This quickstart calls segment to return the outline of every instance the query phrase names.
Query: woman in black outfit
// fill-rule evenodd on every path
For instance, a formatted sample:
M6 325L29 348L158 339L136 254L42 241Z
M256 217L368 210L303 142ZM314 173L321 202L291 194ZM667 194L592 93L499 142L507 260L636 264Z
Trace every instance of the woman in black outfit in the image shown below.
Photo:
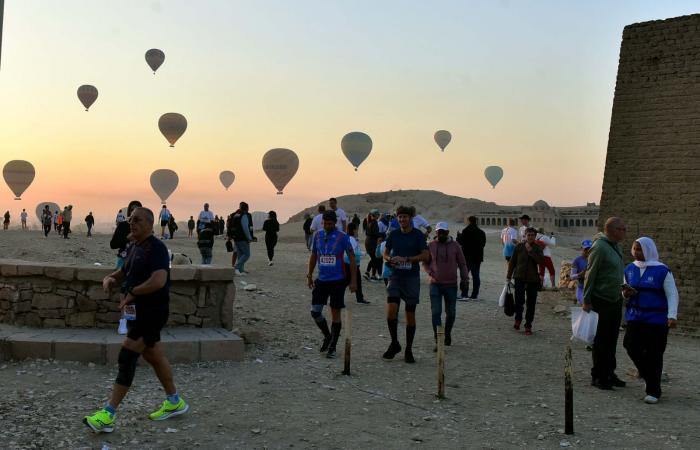
M364 276L366 280L380 280L377 276L377 272L379 269L379 273L381 276L381 269L377 268L381 266L381 260L376 257L376 248L378 244L378 240L381 235L379 232L378 221L377 223L378 215L371 211L367 218L367 225L365 243L365 250L370 259L369 259Z
M263 231L265 231L265 242L269 261L268 265L273 266L274 249L277 243L278 238L279 226L276 215L276 211L270 211L268 214L268 219L266 219L263 225Z
M110 248L114 249L118 249L116 268L119 269L124 265L124 258L126 257L127 249L130 243L128 239L128 236L130 232L130 226L128 220L133 210L142 206L141 202L134 200L129 203L127 211L127 220L118 223L110 243Z

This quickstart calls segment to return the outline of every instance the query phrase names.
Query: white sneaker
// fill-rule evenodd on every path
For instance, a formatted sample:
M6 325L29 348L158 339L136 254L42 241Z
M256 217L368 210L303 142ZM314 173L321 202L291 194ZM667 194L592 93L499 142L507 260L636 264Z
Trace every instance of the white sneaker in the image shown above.
M273 261L271 259L268 264L268 266L272 266L273 265Z
M659 400L658 398L650 395L646 395L643 401L648 404L657 404Z
M241 272L237 269L235 269L234 274L237 276L245 276L245 273Z

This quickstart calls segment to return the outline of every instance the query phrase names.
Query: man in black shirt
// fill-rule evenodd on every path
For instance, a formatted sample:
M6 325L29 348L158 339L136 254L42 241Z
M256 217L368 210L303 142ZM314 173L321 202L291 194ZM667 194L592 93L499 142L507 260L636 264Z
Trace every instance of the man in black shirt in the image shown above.
M108 403L101 409L90 416L85 416L83 422L95 432L113 432L116 410L128 391L134 378L137 361L140 355L152 366L166 393L166 398L160 409L150 414L149 418L153 420L162 420L188 412L189 405L178 395L173 379L172 369L164 354L160 339L160 332L167 322L169 310L169 259L167 247L153 235L154 217L152 211L146 208L136 208L129 218L130 232L129 239L135 242L130 249L123 267L103 279L103 286L106 292L119 283L123 285L120 307L129 321L127 334L118 357L119 371Z
M461 288L461 296L460 300L473 299L477 299L479 294L480 286L480 267L484 257L484 250L486 239L484 231L479 228L477 224L477 218L471 215L468 219L468 226L463 229L456 241L461 245L468 269L473 281L473 288L471 296L468 295L468 280Z

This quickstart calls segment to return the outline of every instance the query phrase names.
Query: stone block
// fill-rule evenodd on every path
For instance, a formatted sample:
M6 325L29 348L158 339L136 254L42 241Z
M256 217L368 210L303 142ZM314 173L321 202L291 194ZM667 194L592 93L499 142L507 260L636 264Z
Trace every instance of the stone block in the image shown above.
M203 266L199 268L198 279L202 281L229 281L233 280L234 276L234 269L231 267L221 267Z
M71 314L67 316L66 320L66 324L70 327L90 327L94 326L95 322L95 311L91 312L80 312Z
M118 322L121 317L121 312L98 312L95 316L96 323L97 322L112 324L118 324Z
M68 266L57 266L50 266L44 267L44 274L46 277L60 280L71 281L75 279L75 268Z
M208 298L208 289L205 285L201 285L203 286L200 286L199 291L197 295L197 305L198 307L202 307L206 306Z
M53 288L50 280L42 279L36 279L32 281L32 288L34 292L45 293L51 292Z
M207 306L209 307L197 308L197 310L196 315L201 318L216 318L218 315L218 308L217 308L213 306Z
M44 274L43 269L43 265L36 263L27 262L17 263L17 276L41 276Z
M0 300L15 301L19 299L19 293L20 292L15 289L9 287L5 287L0 289Z
M32 312L28 312L22 316L22 325L23 325L36 328L41 327L42 321L40 317L36 313Z
M103 352L101 343L89 340L80 342L78 341L62 341L58 340L54 342L54 359L64 361L72 361L102 363L103 359L102 351Z
M32 340L15 340L16 336L11 336L8 338L9 346L9 352L12 359L23 360L28 358L51 359L53 356L51 341Z
M0 263L0 275L7 277L13 276L17 276L17 264L13 263L6 262L4 263Z
M168 325L181 325L186 324L186 316L179 314L174 314L171 312L168 319Z
M101 285L94 284L88 287L86 294L90 299L94 301L101 300L105 300L110 298L110 293L105 293Z
M80 267L76 269L76 275L75 279L83 281L93 281L101 283L104 278L114 272L114 269L110 267Z
M47 318L43 320L42 324L44 328L65 328L66 324L65 319L51 318Z
M197 279L197 268L190 266L180 266L171 268L170 273L170 281L191 281Z
M201 326L202 323L202 319L199 317L193 315L189 315L188 317L187 315L187 321L185 322L189 325L197 326Z
M97 302L91 299L84 295L80 294L76 298L76 302L78 310L82 312L93 311L97 311Z
M75 298L77 294L75 291L67 289L56 289L55 293L58 295L69 298Z
M19 300L31 300L33 297L33 292L30 288L29 290L24 290L20 291L19 296Z
M33 308L41 309L45 309L66 308L68 304L68 299L64 297L57 295L49 293L38 293L33 296L32 303Z
M194 298L188 296L184 296L179 294L170 294L170 312L173 314L180 314L185 315L194 314L196 310L196 304Z
M183 282L179 282L175 283L171 283L170 292L187 296L194 296L197 292L197 288L196 284L191 282L187 283Z
M13 308L14 312L27 312L31 311L32 307L32 305L30 301L21 301L23 302L18 302L14 304Z
M243 340L232 334L232 338L225 340L202 340L200 344L200 355L201 361L214 361L218 360L243 361L245 353L245 346Z

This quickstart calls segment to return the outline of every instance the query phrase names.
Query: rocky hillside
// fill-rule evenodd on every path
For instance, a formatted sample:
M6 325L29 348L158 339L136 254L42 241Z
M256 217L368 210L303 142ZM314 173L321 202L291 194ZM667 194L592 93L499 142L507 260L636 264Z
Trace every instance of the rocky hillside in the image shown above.
M376 208L383 212L393 211L398 206L402 204L415 206L416 211L432 223L443 220L453 223L459 223L463 222L465 214L477 213L481 211L494 209L498 207L495 203L482 201L477 199L454 196L431 190L401 190L397 191L375 192L342 196L338 197L338 205L346 211L350 216L356 212L362 219L371 209ZM290 217L289 222L301 222L305 213L316 214L319 203L305 209ZM327 207L327 198L323 202Z

